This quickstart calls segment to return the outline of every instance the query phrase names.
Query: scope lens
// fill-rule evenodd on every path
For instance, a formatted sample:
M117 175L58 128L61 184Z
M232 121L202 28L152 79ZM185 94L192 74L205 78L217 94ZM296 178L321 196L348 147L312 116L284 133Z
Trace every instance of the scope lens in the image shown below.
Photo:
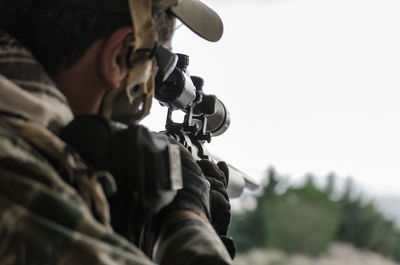
M207 116L207 129L206 127L207 132L211 132L213 136L218 136L222 134L229 128L230 122L230 116L229 112L224 105L218 98L215 103L215 113L211 115Z

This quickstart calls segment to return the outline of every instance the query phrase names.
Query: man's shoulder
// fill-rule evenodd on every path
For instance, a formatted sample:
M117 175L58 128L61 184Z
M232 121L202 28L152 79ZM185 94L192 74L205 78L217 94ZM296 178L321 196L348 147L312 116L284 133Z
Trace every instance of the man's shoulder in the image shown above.
M0 121L0 244L3 248L0 252L0 264L24 259L27 263L44 264L82 264L87 261L91 264L152 264L139 249L129 243L96 221L82 199L74 189L62 180L45 156L33 145L19 136L5 124Z
M30 164L38 166L39 165L45 165L49 166L49 162L34 146L30 144L22 138L14 131L6 125L6 123L0 121L0 161L13 161L22 163L28 165Z

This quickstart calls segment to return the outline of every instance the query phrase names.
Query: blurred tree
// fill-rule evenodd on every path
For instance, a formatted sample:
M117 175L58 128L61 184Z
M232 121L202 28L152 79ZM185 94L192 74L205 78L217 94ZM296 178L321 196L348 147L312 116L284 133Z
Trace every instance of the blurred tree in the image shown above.
M331 198L333 197L336 189L336 181L337 175L336 177L335 173L332 172L328 174L326 178L327 178L327 183L325 189L325 193Z
M387 257L400 261L400 249L399 245L400 241L400 234L393 222L388 220L380 213L372 202L365 202L361 197L351 198L351 193L349 188L344 193L339 202L341 209L341 224L338 232L337 239L341 241L349 242L359 248L371 250L379 253Z
M274 201L269 204L267 214L269 216L267 224L267 232L269 236L267 240L267 246L280 249L290 253L299 252L313 255L317 255L325 251L329 245L334 239L339 225L340 215L339 209L335 203L329 199L329 196L316 188L312 178L308 178L304 186L300 188L290 188L284 194L276 197Z
M400 261L400 233L393 222L387 220L377 209L373 203L363 200L361 196L356 197L354 183L350 177L346 179L343 193L338 200L333 200L332 195L336 193L336 175L332 173L327 176L326 186L322 189L316 188L313 174L307 174L305 184L301 187L290 187L282 194L277 194L276 189L281 178L274 168L270 168L266 175L266 181L260 194L256 197L257 205L254 210L233 214L229 234L234 237L237 245L238 251L242 252L254 247L262 247L277 248L291 253L298 252L315 255L322 253L332 241L343 241L351 243L357 247L374 251L382 254L397 261Z
M354 183L352 178L351 177L347 177L345 181L345 186L343 195L341 199L343 201L350 201L352 196L354 192Z
M309 174L306 174L304 178L305 178L306 182L305 180L305 185L303 186L308 187L314 187L314 188L316 187L315 182L315 176L311 173L307 173Z
M229 230L229 234L235 238L235 240L238 252L243 252L255 247L265 246L266 238L267 237L266 224L268 222L268 218L263 209L275 196L275 189L278 183L278 177L274 168L270 168L266 174L267 181L264 185L260 196L257 197L257 205L255 210L251 211L247 211L240 213L233 214L231 224Z

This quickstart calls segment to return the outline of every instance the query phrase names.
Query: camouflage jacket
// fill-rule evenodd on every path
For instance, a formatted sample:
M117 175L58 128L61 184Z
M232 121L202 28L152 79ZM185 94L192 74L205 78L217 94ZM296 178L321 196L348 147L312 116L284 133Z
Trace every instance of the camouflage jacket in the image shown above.
M68 146L57 137L57 132L74 118L65 98L29 52L7 34L0 31L0 264L134 264L156 264L138 248L114 232L109 225L109 213L103 190L97 180L98 176L106 173L91 170L80 160L79 156L68 150ZM155 256L160 264L230 264L231 260L223 245L209 224L194 222L162 240Z

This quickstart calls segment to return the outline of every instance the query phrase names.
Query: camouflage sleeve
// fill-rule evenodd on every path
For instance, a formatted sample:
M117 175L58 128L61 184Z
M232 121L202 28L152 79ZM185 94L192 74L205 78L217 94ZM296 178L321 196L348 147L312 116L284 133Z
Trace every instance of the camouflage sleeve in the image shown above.
M224 245L210 224L197 220L183 220L173 225L165 232L163 237L158 244L155 255L155 261L160 264L164 265L171 264L200 265L202 264L215 265L223 265L232 264L232 261Z
M140 251L133 249L129 251L115 244L113 245L98 238L72 230L60 224L37 215L5 198L4 196L0 196L0 209L1 213L0 222L0 264L72 264L77 265L96 264L153 264Z
M78 193L61 179L43 156L21 139L15 136L8 130L0 126L0 264L78 264L133 264L154 264L137 248L96 221Z
M65 182L61 178L48 161L33 147L0 124L0 264L40 264L65 265L69 264L80 265L126 264L139 265L155 264L141 250L97 221L77 191ZM231 260L222 243L210 225L202 222L191 221L180 223L160 242L155 261L161 264L231 264Z

